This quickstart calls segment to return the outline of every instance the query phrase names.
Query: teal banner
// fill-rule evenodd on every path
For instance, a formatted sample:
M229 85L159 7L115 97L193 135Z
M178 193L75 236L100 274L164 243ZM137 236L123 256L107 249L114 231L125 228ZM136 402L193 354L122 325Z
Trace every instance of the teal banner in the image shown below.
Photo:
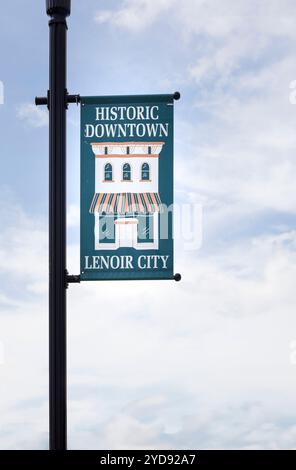
M173 263L173 120L174 100L173 95L147 95L137 96L81 97L81 280L165 279L173 279Z

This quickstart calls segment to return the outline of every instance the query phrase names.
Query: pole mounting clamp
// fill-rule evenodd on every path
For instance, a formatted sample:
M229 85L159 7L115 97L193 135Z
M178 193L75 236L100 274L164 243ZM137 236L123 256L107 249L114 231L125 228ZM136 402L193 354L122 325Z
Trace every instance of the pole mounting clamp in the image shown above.
M76 103L78 106L79 102L80 104L81 98L79 94L72 95L68 95L70 94L66 93L66 105L68 105L70 103ZM49 91L47 97L35 97L35 104L36 106L45 105L49 108L49 101L50 103L49 95Z

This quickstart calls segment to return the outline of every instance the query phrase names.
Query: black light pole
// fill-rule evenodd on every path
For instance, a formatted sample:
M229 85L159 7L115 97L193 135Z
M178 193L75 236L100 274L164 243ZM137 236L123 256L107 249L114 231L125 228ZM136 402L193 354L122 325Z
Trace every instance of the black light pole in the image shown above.
M49 418L50 450L67 450L67 397L66 324L66 290L69 283L80 282L80 276L69 276L66 269L66 111L69 103L80 103L80 95L69 95L66 88L67 66L67 27L66 18L71 14L71 0L46 0L46 13L51 17L49 23L50 34L49 75L49 89L47 97L36 97L35 105L47 105L49 110Z
M67 450L67 413L66 352L66 117L67 101L66 78L66 44L67 28L66 17L70 15L71 5L71 0L46 0L47 13L51 18L49 22L50 36L50 64L48 101L49 111L49 370L50 450Z

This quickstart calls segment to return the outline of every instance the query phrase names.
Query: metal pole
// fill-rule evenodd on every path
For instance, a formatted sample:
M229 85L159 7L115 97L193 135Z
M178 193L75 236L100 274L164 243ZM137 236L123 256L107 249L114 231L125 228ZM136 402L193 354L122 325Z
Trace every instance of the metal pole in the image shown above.
M48 102L49 108L49 225L49 389L50 411L50 450L67 450L67 401L66 366L66 111L67 107L66 74L66 44L67 28L66 17L70 15L71 5L71 0L46 0L47 13L51 18L49 22L50 36L50 55L49 98Z

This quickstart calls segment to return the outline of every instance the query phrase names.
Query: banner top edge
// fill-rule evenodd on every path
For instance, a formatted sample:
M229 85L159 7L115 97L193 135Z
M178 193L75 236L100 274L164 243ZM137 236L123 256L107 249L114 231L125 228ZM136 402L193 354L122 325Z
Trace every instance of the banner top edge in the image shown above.
M174 103L174 94L150 94L148 95L118 95L96 96L81 96L81 104L110 104L115 102L118 103L135 103L140 102L138 103L149 102L163 102Z

